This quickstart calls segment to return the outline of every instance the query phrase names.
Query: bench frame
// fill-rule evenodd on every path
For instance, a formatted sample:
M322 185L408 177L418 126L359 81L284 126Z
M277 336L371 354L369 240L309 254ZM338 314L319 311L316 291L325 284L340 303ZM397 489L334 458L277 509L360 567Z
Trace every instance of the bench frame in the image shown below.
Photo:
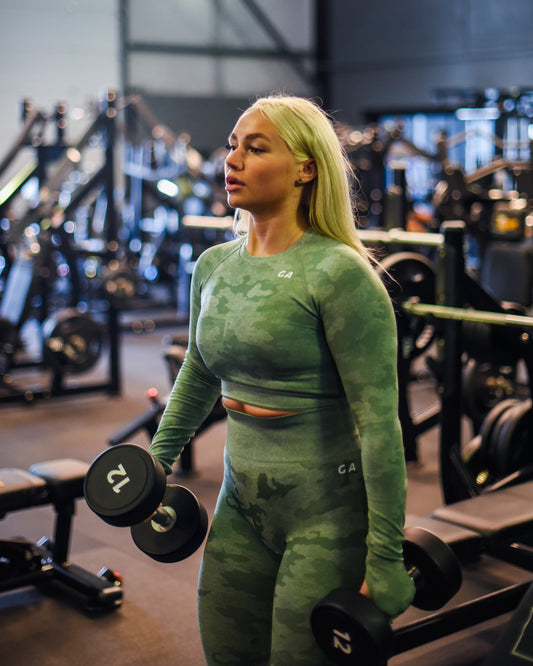
M36 543L20 538L0 539L0 557L5 559L6 565L3 572L0 567L0 593L30 585L39 586L51 583L58 583L77 597L85 611L101 611L114 609L121 605L123 597L122 577L104 566L96 575L68 561L73 520L77 499L83 497L83 484L88 465L80 461L69 459L61 459L34 464L27 470L0 470L4 482L0 496L0 518L13 511L25 510L45 505L53 505L55 516L52 542L45 536Z

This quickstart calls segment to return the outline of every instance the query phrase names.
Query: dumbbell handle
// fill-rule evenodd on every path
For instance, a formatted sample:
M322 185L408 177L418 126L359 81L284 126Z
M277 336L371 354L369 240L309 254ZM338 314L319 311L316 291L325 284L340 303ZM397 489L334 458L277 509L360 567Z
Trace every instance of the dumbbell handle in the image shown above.
M157 508L152 515L147 518L145 522L151 521L153 530L160 532L166 532L171 530L176 523L177 515L174 509L170 506L163 506L161 503Z

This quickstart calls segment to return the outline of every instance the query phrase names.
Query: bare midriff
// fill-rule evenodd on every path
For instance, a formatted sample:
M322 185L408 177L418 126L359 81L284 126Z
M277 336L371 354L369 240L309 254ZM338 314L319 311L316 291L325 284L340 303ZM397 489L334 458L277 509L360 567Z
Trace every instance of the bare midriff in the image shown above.
M223 396L222 398L222 402L224 406L231 410L254 416L265 418L269 418L290 415L296 413L293 411L276 410L250 405L246 403Z

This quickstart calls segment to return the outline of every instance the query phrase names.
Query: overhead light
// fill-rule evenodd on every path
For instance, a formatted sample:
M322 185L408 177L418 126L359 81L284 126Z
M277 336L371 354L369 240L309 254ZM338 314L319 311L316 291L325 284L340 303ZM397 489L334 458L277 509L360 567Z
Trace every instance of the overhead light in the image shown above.
M157 182L157 189L163 194L170 197L176 197L179 193L178 185L167 179L162 179Z
M464 107L456 110L455 114L458 120L466 121L471 120L497 120L500 116L500 112L498 108L494 107L486 107L478 108Z
M233 217L231 216L220 217L193 215L185 215L182 219L183 225L191 227L214 228L230 229L233 225Z
M81 160L81 154L79 150L73 147L69 147L66 152L66 155L69 160L74 163L79 163Z

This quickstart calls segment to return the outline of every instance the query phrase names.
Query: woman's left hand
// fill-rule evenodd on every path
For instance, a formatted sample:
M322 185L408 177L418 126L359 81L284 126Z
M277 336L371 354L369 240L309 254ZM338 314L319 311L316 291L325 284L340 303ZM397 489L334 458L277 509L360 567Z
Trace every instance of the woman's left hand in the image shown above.
M376 557L370 557L367 561L367 569L364 583L360 591L364 595L363 588L366 588L366 594L380 610L392 620L405 611L412 601L415 593L414 583L407 571L402 560L392 561Z

